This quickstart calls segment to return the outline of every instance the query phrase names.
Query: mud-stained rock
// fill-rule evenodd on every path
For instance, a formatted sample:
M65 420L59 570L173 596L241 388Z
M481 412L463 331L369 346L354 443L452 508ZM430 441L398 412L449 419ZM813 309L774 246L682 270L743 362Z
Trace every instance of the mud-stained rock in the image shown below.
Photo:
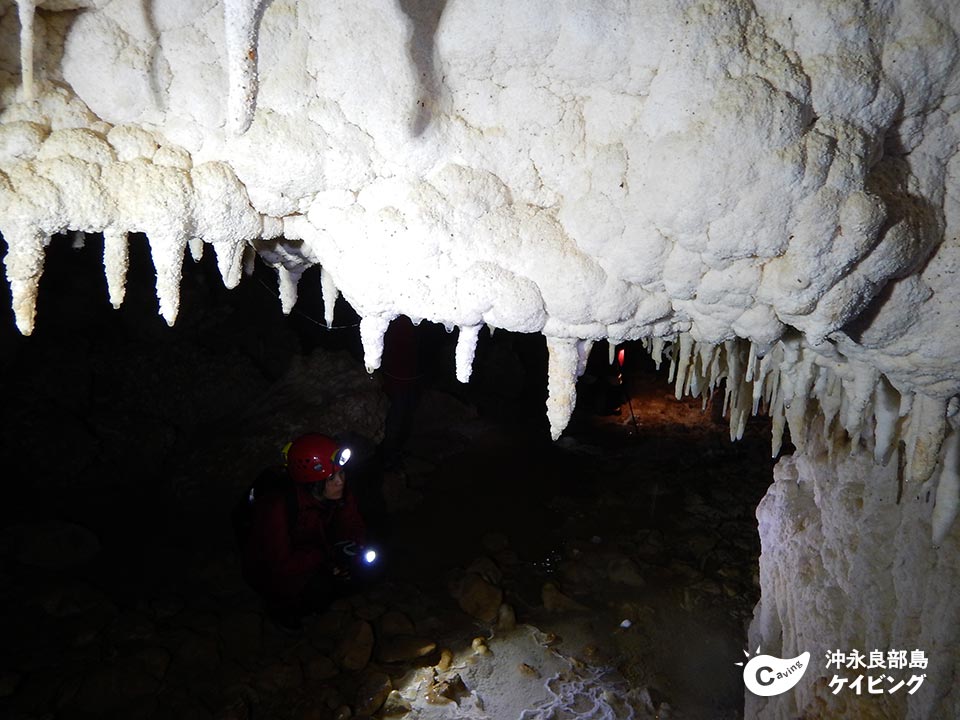
M303 672L299 662L275 662L264 668L257 674L256 681L258 688L268 692L275 691L293 690L299 688L303 682Z
M584 611L589 609L565 595L552 583L545 583L542 589L541 596L544 607L547 611L557 613L575 611Z
M485 622L493 622L496 618L502 599L502 590L486 581L477 573L458 574L450 580L449 587L451 594L457 601L463 611L472 616Z
M441 652L439 660L435 667L436 673L444 673L448 671L452 665L453 657L451 650L447 648L443 648Z
M353 620L351 608L331 607L308 622L306 628L308 636L315 644L319 641L338 635L341 629Z
M389 694L380 710L380 715L384 718L394 718L401 717L410 712L412 708L411 703L396 690L392 690Z
M371 715L382 706L393 687L389 676L381 672L369 674L357 689L355 707L357 715Z
M340 666L348 670L361 670L368 664L373 650L374 642L374 636L371 624L364 620L357 620L348 626L339 641L334 656Z
M473 561L467 568L467 573L474 573L480 576L489 583L496 586L502 583L503 577L503 573L499 566L490 558L486 556L481 556Z
M412 635L416 632L414 624L406 614L396 610L387 610L378 620L378 626L381 637L388 637L400 635Z
M601 575L591 562L585 558L580 558L563 562L560 566L560 577L565 586L569 588L576 588L586 590L596 587L600 581Z
M353 611L356 616L364 620L372 622L381 616L385 612L386 608L382 605L378 603L365 601L359 601Z
M516 628L517 622L515 612L512 606L504 602L499 608L496 626L499 631L510 631Z
M643 586L645 582L637 565L628 557L617 555L608 559L606 567L608 577L612 582L637 588Z
M381 662L388 663L411 661L428 655L436 649L436 643L429 640L411 635L400 635L396 636L383 638L378 646L377 657Z
M479 655L488 655L492 653L488 645L486 637L474 637L471 643L471 647L474 652Z
M309 683L320 683L334 677L339 673L339 669L334 661L328 657L324 656L321 656L310 659L304 663L304 672L305 680Z
M460 700L470 694L470 693L459 674L454 674L443 679L437 679L428 689L425 695L427 702L439 705L453 703L459 703Z

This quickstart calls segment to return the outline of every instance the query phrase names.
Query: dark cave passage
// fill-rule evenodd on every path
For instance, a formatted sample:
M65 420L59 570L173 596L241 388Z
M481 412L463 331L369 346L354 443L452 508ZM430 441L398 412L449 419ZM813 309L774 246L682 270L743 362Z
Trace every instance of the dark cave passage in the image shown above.
M97 237L79 251L57 237L48 253L34 337L17 335L9 308L0 336L3 374L3 454L8 495L2 504L0 714L12 718L330 718L362 715L367 685L384 676L402 696L410 671L442 664L442 649L469 649L473 638L505 635L462 610L464 578L477 576L500 592L520 623L537 627L564 656L604 669L671 717L734 718L742 713L743 690L737 667L750 614L760 592L755 580L759 547L753 511L770 482L769 423L753 419L742 442L730 444L726 425L697 401L679 401L638 345L627 345L621 384L610 375L601 342L579 387L578 411L560 441L551 443L544 413L546 355L541 336L482 333L470 385L456 383L453 370L456 334L426 322L413 331L415 360L393 359L371 380L363 370L356 315L339 301L334 330L325 330L317 274L305 274L294 314L281 315L273 273L262 265L233 292L223 289L212 256L185 265L180 318L172 330L158 316L146 243L134 243L126 304L116 312L107 303ZM349 428L368 465L355 477L386 564L378 580L309 622L305 636L288 637L264 621L258 598L241 579L228 515L237 496L292 436L307 430L338 432ZM410 624L402 634L436 645L423 656L393 655L385 618L398 613ZM407 404L398 421L407 430L386 459L375 451L391 398ZM366 622L375 631L367 662L355 669L345 657L364 650L356 630Z

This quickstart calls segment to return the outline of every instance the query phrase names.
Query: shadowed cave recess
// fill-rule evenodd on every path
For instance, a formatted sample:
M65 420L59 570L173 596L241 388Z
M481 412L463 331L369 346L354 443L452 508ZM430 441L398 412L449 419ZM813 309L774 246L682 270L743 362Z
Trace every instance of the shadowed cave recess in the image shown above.
M363 0L347 4L289 0L0 0L0 228L12 310L2 329L4 502L0 507L0 713L11 718L565 718L923 719L960 717L960 525L960 203L960 6L948 0L894 2L742 0L639 1ZM381 556L375 573L293 632L284 632L242 580L230 512L287 441L308 430L337 434L354 452L349 475Z
M472 381L464 387L454 377L455 335L427 322L386 350L390 364L370 378L363 369L356 315L342 300L329 331L319 320L323 301L305 276L297 312L284 317L275 302L276 276L260 267L239 289L225 290L210 258L186 266L181 291L185 307L173 330L156 315L146 240L131 240L130 296L119 311L104 303L105 284L96 272L103 240L58 237L52 243L37 308L49 322L24 339L8 324L3 336L4 377L3 456L13 482L3 507L4 712L7 717L346 717L380 709L380 716L503 717L579 705L582 717L741 717L743 694L737 666L758 592L755 507L770 481L769 421L755 419L735 446L715 404L678 400L639 343L625 343L621 362L592 361L580 382L578 408L563 438L554 444L544 415L546 350L536 337L504 332L480 336ZM259 469L274 462L286 439L313 429L348 433L362 463L353 480L386 565L382 575L306 622L303 636L289 637L264 618L261 603L241 578L229 513ZM378 452L391 402L384 375L394 366L414 371L417 399L399 448L388 459ZM437 670L448 651L456 668L489 665L492 678ZM564 686L542 690L552 671ZM448 689L450 676L463 677L464 689ZM482 638L494 649L477 652L474 638ZM369 623L373 639L356 629Z

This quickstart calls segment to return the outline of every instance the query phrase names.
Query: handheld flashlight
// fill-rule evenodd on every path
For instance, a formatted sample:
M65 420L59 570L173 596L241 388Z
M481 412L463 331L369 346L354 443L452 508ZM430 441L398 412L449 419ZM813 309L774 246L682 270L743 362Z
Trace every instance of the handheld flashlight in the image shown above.
M374 563L377 558L377 554L375 550L371 549L364 550L363 556L364 562L369 565Z

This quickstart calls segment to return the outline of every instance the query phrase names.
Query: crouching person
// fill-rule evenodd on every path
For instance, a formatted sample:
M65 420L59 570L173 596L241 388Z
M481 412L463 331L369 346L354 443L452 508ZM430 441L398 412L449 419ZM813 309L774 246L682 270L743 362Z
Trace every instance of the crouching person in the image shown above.
M355 498L348 488L344 469L351 452L326 435L311 433L297 438L287 447L285 467L271 469L258 479L248 497L249 529L241 549L244 578L262 596L267 614L282 630L299 630L303 616L321 610L349 586L354 558L343 549L363 548L365 538L365 525Z

